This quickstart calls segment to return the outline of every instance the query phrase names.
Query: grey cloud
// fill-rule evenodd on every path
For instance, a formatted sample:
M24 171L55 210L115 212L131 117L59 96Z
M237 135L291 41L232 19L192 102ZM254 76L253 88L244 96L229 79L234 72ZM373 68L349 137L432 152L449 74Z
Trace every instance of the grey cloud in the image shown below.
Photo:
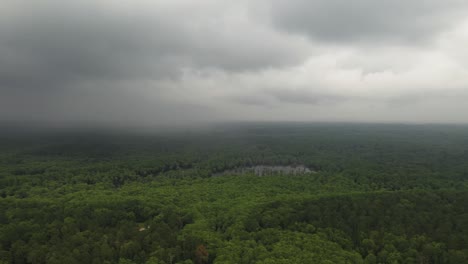
M222 98L230 102L232 102L243 105L250 106L260 106L264 107L267 106L271 106L271 102L270 98L264 95L263 96L257 95L238 95L234 96L229 96Z
M276 107L279 105L287 103L287 104L310 105L315 106L313 105L335 104L351 99L341 96L323 92L317 92L318 88L313 90L304 88L298 89L290 89L288 86L283 89L277 88L262 89L245 95L232 95L222 98L227 101L247 106Z
M391 97L382 99L382 103L389 107L411 107L418 104L423 103L426 101L441 102L441 103L448 102L466 101L468 98L468 91L465 86L462 88L452 88L448 90L440 89L431 91L427 91L424 93L416 92L412 92ZM429 113L431 109L427 109ZM454 105L450 106L453 107Z
M322 93L312 92L305 89L297 90L277 89L270 92L273 97L278 101L283 103L300 104L314 105L331 104L335 104L346 99L342 96L335 95Z
M158 32L158 38L149 37L148 25L143 24L146 28L141 32L137 31L137 23L129 18L121 17L92 6L74 6L64 3L60 4L54 1L46 1L39 5L18 7L20 12L11 17L7 24L1 27L0 53L2 61L0 68L0 86L4 88L33 90L63 88L73 82L108 79L112 80L165 76L172 72L171 64L175 63L171 50L176 54L181 48L179 43L183 43L160 23L152 24L154 31ZM35 10L28 12L29 8Z
M0 2L0 119L49 120L85 120L135 123L154 122L190 122L233 119L298 120L326 119L377 120L379 116L389 119L407 118L403 112L394 115L395 110L404 107L406 111L425 106L438 106L446 117L466 122L465 91L468 83L466 61L461 59L466 50L462 44L468 39L468 22L458 22L468 9L466 0L415 0L411 1L335 0L155 0L88 0L74 1L52 0L31 1L25 0L5 0ZM431 45L420 45L451 26L453 30L447 36L439 35ZM431 119L431 111L420 110L421 116ZM258 12L256 3L266 3L267 7ZM442 96L452 90L457 96Z
M296 63L303 60L303 54L281 39L272 42L266 47L262 41L271 40L255 38L256 32L249 32L249 28L240 28L246 32L229 32L228 26L217 25L204 21L203 10L194 10L192 16L189 12L180 14L178 9L174 10L155 4L152 9L138 8L138 2L130 4L128 8L118 9L97 1L47 1L8 1L2 4L7 11L0 20L0 89L27 89L31 90L62 89L79 81L166 79L176 78L184 68L218 68L229 71L248 71ZM212 15L207 11L206 17Z
M402 42L408 43L421 42L430 39L440 31L448 28L467 16L468 2L461 0L449 0L445 1L435 0L385 0L381 1L367 0L348 1L344 0L272 0L270 7L273 24L284 31L305 34L315 40L320 41L339 43L370 41L375 43Z

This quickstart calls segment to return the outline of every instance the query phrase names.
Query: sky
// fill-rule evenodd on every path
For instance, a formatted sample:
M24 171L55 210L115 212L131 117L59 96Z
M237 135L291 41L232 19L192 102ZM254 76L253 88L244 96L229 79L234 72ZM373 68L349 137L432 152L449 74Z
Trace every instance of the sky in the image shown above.
M0 121L66 122L96 122L122 124L178 124L219 121L288 121L442 123L468 123L468 0L353 0L118 0L86 0L74 1L52 0L1 0L0 5Z

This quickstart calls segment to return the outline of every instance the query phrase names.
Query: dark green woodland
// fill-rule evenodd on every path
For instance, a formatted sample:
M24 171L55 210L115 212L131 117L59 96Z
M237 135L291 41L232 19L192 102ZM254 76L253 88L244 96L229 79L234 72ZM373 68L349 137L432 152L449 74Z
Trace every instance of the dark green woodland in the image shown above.
M199 264L346 263L468 263L468 126L446 125L405 125L266 123L232 123L201 129L186 129L137 132L100 129L75 131L68 129L47 130L5 127L0 131L0 263L48 263L52 264L95 263ZM239 168L259 166L304 166L311 171L302 173L288 173L273 170L260 176L248 170L238 173L230 173Z

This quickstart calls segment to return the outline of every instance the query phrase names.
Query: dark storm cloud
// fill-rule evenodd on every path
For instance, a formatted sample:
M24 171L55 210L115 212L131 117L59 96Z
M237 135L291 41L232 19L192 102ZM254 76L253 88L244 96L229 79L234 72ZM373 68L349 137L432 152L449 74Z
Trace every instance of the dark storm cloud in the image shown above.
M19 89L35 90L62 89L82 81L105 80L144 80L175 79L184 68L218 68L229 71L246 71L295 63L304 59L298 50L281 47L282 43L270 42L266 49L263 43L250 37L257 33L246 30L243 35L223 27L223 21L219 21L219 25L204 21L206 18L195 9L192 14L182 12L183 8L174 8L166 5L148 4L139 6L137 2L125 2L128 6L114 7L112 2L98 1L7 1L2 4L6 10L0 19L0 90Z
M12 15L3 19L6 23L0 26L0 53L2 61L0 68L0 86L4 89L25 89L32 90L64 88L71 83L94 80L113 80L169 76L174 70L173 64L177 64L177 56L183 49L183 39L169 30L162 21L155 20L151 25L146 25L142 18L120 16L97 6L90 6L83 4L68 4L72 2L41 1L41 3L12 5L16 12ZM150 33L157 32L157 37Z
M390 41L411 43L424 41L431 38L436 34L464 18L467 12L462 11L468 9L468 2L463 0L449 0L445 1L435 0L385 0L381 1L369 0L357 0L353 1L339 0L271 0L271 13L273 23L279 28L286 31L306 34L314 40L347 44L356 41L367 41L387 43Z

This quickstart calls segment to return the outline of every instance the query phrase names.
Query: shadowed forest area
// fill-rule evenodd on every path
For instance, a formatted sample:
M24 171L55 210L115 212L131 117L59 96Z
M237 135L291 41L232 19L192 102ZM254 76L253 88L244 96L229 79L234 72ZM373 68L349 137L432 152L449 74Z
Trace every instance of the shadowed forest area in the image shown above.
M132 263L163 264L324 263L468 263L468 126L443 125L312 124L292 123L232 123L208 128L158 132L118 132L107 130L50 130L4 129L0 134L0 263ZM260 176L253 170L238 170L260 165L308 168L306 173L287 173L280 170Z

